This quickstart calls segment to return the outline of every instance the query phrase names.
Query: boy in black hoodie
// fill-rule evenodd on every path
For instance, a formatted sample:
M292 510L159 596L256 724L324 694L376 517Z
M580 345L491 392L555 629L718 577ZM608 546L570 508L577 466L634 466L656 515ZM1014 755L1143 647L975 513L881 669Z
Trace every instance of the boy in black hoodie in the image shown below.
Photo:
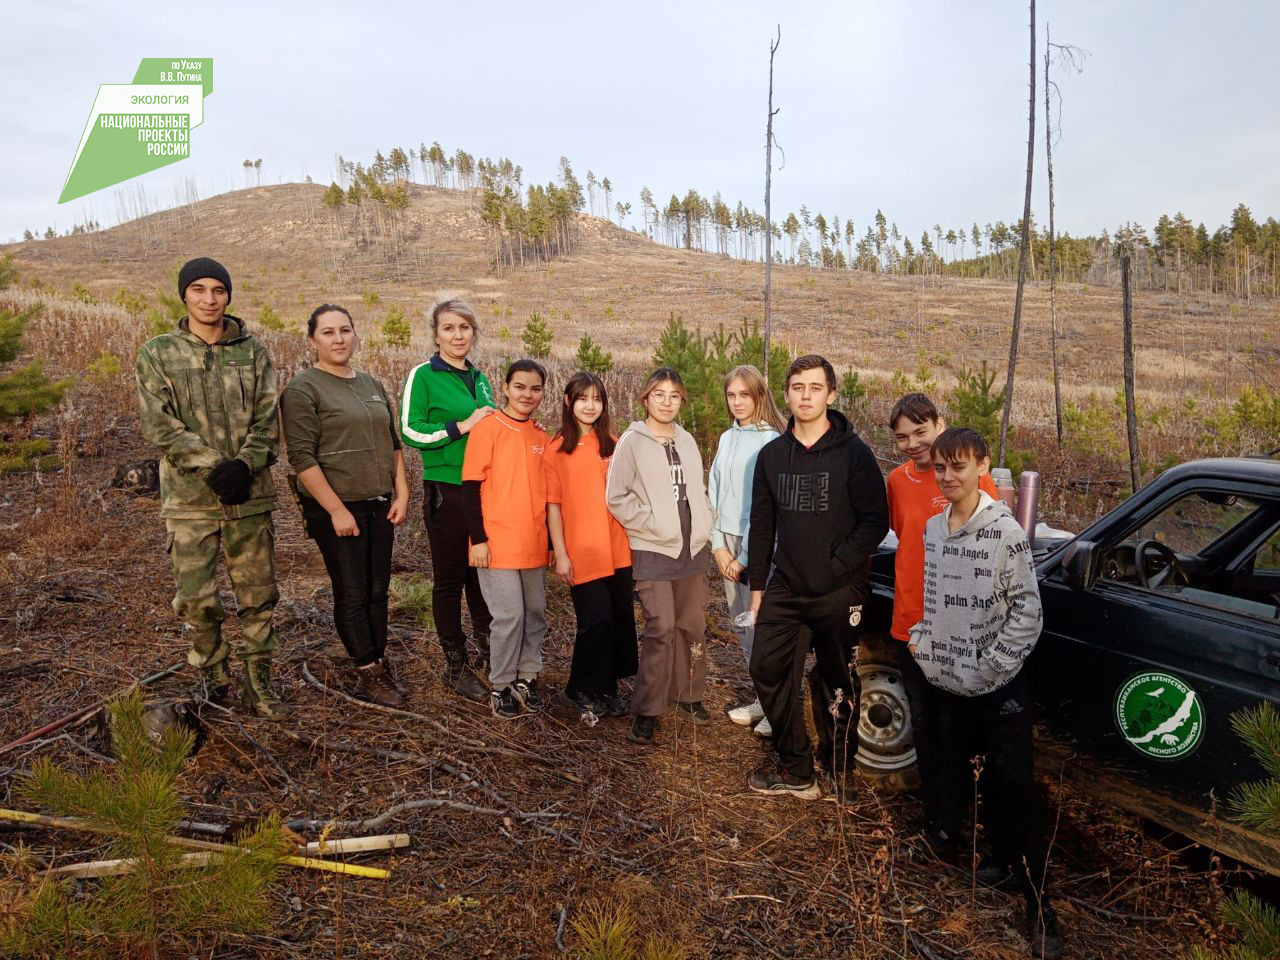
M773 732L778 768L767 765L751 775L748 786L758 792L815 799L820 795L803 714L802 676L808 650L815 651L816 667L810 677L815 725L819 735L819 759L839 783L856 753L859 684L851 663L856 653L855 634L868 588L868 562L888 530L889 518L884 482L874 456L843 415L828 408L837 390L834 370L825 357L810 355L794 360L787 375L787 402L792 414L786 433L763 447L755 466L748 552L748 573L757 633L749 670Z

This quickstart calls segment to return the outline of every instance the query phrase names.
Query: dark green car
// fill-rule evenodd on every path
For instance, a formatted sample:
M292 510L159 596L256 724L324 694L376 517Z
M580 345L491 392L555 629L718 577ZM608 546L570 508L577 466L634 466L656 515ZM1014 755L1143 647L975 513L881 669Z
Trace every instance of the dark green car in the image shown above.
M1225 817L1224 804L1240 783L1262 779L1266 774L1230 725L1231 715L1267 700L1280 708L1280 461L1259 459L1216 459L1191 462L1169 470L1073 539L1035 543L1045 627L1028 667L1035 671L1038 694L1038 762L1043 771L1075 780L1093 794L1269 872L1280 874L1280 839L1244 829ZM892 551L882 550L873 563L874 600L859 670L864 682L859 762L866 771L905 778L914 760L905 696L887 649L893 585Z

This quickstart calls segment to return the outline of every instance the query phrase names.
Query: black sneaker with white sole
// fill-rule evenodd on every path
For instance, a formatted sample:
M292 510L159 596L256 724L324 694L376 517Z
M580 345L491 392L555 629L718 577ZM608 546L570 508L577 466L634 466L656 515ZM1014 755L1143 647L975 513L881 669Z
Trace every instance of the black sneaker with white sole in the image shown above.
M521 705L514 695L512 687L505 687L501 691L495 690L490 693L491 708L494 716L504 719L514 719L519 717L521 713Z
M537 678L531 679L517 679L511 688L515 697L527 711L536 712L543 710L545 704L539 693Z
M565 687L560 690L557 697L560 703L579 714L589 712L600 718L607 714L607 708L603 703L587 694Z
M628 711L628 705L622 696L617 693L612 693L601 699L601 703L605 708L608 716L613 717L621 717L627 715Z
M821 791L816 778L812 775L806 779L797 777L784 769L779 769L771 764L762 767L753 772L748 779L748 786L755 792L774 795L785 795L805 800L816 800L820 798Z
M659 724L659 718L650 716L636 715L633 720L631 728L628 734L628 740L633 743L645 746L653 745L655 735Z

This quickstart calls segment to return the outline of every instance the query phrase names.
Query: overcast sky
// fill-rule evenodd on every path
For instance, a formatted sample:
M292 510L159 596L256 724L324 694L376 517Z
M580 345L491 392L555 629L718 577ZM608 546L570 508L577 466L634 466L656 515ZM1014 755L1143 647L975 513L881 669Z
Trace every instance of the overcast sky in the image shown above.
M0 241L51 225L61 231L89 217L114 223L121 208L117 191L143 186L154 204L172 204L177 185L193 179L201 196L244 186L242 160L262 157L264 182L333 179L335 154L368 162L375 150L439 140L448 152L460 146L477 156L508 156L525 168L525 182L550 180L564 154L584 182L588 170L612 179L615 200L631 201L646 184L660 201L691 188L762 210L768 43L780 20L783 34L775 69L776 138L785 151L785 167L774 172L775 216L806 206L866 228L878 207L912 239L937 222L948 228L1020 217L1027 126L1027 8L1015 0L917 0L911 4L847 0L799 4L652 0L643 4L490 2L480 4L363 2L185 4L75 1L13 7L4 14L10 40L0 64L5 189L0 201ZM1280 214L1280 107L1273 66L1280 39L1280 5L1266 0L1040 0L1037 58L1042 55L1045 20L1055 39L1089 51L1083 74L1054 73L1063 95L1062 136L1054 155L1059 227L1080 235L1131 220L1150 226L1162 212L1182 211L1213 229L1242 201L1260 218ZM99 83L128 83L144 57L212 58L214 86L187 160L63 206L56 203ZM1037 90L1036 221L1048 214L1043 155L1043 93Z

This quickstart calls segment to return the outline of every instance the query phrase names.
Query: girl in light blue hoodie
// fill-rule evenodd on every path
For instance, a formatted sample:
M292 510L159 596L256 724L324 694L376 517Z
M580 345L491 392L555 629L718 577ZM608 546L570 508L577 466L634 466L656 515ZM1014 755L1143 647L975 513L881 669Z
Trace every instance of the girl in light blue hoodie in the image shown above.
M711 534L713 555L723 580L731 620L735 621L750 609L750 587L743 581L746 565L753 475L758 454L765 445L780 436L786 425L759 370L750 364L733 368L724 379L725 400L734 425L722 434L710 472L708 492L716 517ZM758 698L754 702L729 710L729 716L737 725L754 726L759 736L771 736L771 731ZM749 665L754 639L754 626L744 626L734 622L733 628L740 638L746 660Z

